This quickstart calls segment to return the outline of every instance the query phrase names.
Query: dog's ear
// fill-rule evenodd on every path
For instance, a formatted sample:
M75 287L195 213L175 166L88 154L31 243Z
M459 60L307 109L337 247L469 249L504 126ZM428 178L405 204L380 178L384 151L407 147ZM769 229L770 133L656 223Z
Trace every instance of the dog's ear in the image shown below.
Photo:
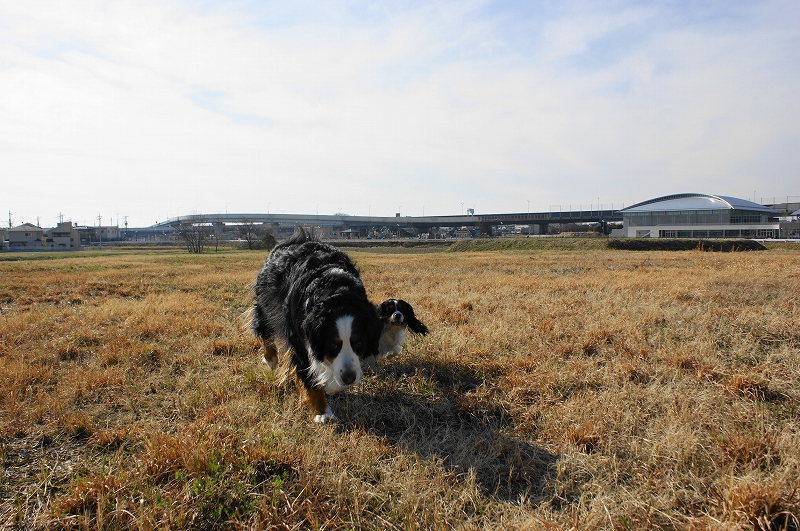
M305 338L311 346L314 353L321 357L322 353L326 321L330 313L330 311L323 302L319 302L307 301L306 305L307 311L306 317L301 324L301 327Z
M391 299L389 299L376 306L376 311L379 318L388 318L392 314L394 310L394 306Z
M427 335L429 331L427 327L420 321L416 317L412 315L411 317L406 319L406 323L411 330L416 333L422 335Z

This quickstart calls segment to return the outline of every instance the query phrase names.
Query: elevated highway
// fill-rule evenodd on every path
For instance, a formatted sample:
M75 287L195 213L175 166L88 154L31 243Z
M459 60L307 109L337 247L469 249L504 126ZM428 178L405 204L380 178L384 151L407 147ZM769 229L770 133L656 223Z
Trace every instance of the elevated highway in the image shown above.
M441 227L446 228L475 227L483 233L490 233L491 227L506 225L529 225L538 226L538 232L546 233L548 224L582 223L622 221L622 215L616 210L582 210L446 216L396 216L392 217L374 216L326 215L243 213L203 214L174 217L147 228L151 230L168 232L175 230L183 224L200 222L217 225L240 225L248 222L276 227L293 227L299 225L310 227L328 227L337 230L367 231L383 227L413 229L422 232Z

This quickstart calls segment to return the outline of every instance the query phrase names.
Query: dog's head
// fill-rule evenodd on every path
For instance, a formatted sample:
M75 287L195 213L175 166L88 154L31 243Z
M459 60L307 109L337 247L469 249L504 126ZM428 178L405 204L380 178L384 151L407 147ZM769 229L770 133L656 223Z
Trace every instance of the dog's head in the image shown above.
M373 308L367 301L350 300L346 297L334 296L321 303L316 304L304 322L304 329L312 372L320 385L324 386L326 392L330 394L357 383L362 379L361 360L377 353L379 336L378 332L379 324Z
M383 325L400 326L407 327L414 332L421 335L426 335L429 329L420 321L415 316L412 306L406 301L399 299L389 299L378 305L378 317Z

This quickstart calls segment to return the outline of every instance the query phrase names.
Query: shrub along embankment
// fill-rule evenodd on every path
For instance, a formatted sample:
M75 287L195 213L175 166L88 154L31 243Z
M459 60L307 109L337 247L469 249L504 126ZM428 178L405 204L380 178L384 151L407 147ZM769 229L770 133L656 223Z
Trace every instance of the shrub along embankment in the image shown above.
M751 240L705 240L683 239L636 239L632 238L620 239L596 238L559 238L514 238L467 240L455 242L449 247L449 251L456 252L527 250L563 250L567 251L611 249L616 250L649 251L679 251L696 250L724 252L766 250L767 248L758 242Z
M443 249L451 243L447 240L400 239L389 239L385 240L373 239L359 239L355 240L330 240L332 244L340 248L354 249L391 248L422 248Z
M453 243L448 250L454 252L493 251L524 250L562 250L566 251L585 250L601 250L607 248L607 238L567 238L553 237L551 238L508 238L464 240Z
M616 239L608 240L608 248L618 250L637 250L645 251L660 250L675 251L696 250L722 252L749 251L768 250L762 244L753 240L704 240L682 239Z

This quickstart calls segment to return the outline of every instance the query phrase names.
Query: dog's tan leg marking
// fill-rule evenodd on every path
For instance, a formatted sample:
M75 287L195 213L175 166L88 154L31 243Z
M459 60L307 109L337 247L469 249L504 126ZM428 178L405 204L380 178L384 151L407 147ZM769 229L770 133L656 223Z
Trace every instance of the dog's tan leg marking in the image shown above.
M315 415L314 422L321 423L325 423L331 421L335 421L336 417L328 405L324 390L312 389L307 389L300 383L301 392L305 390L305 399Z
M276 368L279 362L278 353L277 349L273 340L272 339L262 338L262 342L264 346L265 350L265 354L263 360L268 366L272 371Z

